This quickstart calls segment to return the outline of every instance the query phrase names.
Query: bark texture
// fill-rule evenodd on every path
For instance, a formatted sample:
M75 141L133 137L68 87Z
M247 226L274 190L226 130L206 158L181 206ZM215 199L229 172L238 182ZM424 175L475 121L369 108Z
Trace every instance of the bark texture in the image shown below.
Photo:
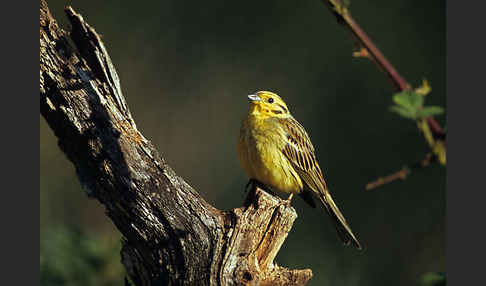
M52 17L45 0L40 0L40 112L57 137L60 148L74 165L80 181L88 196L97 199L106 208L106 212L123 236L122 261L134 285L304 285L312 276L311 269L291 270L275 265L274 259L298 215L293 208L284 204L282 200L257 188L250 191L243 207L227 211L221 211L211 206L190 186L170 168L151 143L138 131L124 98L116 71L98 34L69 6L65 10L72 27L71 33L63 31Z

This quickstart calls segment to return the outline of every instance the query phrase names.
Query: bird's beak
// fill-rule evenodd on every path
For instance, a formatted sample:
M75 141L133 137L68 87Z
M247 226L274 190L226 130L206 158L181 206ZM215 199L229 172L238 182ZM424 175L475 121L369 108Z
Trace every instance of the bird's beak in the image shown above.
M249 96L248 94L249 101L250 99L250 102L260 101L261 99L258 95L254 94L250 94Z

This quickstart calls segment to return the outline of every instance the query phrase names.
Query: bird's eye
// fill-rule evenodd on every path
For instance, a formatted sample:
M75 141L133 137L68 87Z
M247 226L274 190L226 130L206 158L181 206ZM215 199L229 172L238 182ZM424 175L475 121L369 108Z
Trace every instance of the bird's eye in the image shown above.
M269 103L273 103L274 101L274 99L273 98L269 98L268 101Z

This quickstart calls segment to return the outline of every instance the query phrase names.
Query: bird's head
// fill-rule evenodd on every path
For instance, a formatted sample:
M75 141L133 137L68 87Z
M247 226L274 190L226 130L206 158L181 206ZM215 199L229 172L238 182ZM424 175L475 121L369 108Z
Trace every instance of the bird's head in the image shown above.
M268 91L259 91L248 96L250 103L250 114L266 117L287 117L290 113L286 104L278 95L272 92Z

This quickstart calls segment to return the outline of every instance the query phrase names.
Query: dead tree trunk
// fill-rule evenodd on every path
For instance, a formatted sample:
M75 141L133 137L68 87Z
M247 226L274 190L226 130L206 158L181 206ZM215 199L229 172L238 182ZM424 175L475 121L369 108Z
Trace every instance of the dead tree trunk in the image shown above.
M46 1L40 1L40 112L56 135L61 149L75 166L78 177L88 196L95 198L106 207L106 212L123 236L122 261L132 281L137 285L304 285L312 276L311 270L291 270L275 265L274 260L297 215L293 208L283 205L281 199L270 195L259 189L251 191L243 207L227 211L221 211L211 206L192 188L169 167L151 143L137 129L124 98L116 71L98 34L70 7L64 9L73 28L69 34L60 29L50 13Z

